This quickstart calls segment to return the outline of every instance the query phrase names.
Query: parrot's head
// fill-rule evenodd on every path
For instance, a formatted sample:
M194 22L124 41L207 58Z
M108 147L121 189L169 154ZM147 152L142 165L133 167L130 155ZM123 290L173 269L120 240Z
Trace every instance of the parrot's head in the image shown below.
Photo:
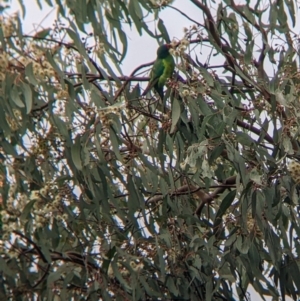
M162 59L166 58L169 54L169 50L171 47L171 45L169 44L164 44L160 46L157 50L157 57L161 59Z

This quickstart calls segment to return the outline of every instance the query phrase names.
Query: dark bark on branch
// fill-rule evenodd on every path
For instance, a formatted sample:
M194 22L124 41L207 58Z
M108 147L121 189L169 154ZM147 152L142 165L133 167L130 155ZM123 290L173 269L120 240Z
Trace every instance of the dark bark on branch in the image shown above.
M220 186L211 193L209 194L201 190L199 192L201 191L201 194L198 195L202 201L201 202L197 208L195 212L196 216L200 216L202 210L205 205L205 204L209 204L216 198L221 194L227 189L227 187L223 185ZM224 184L226 185L232 185L236 183L236 176L232 176L228 178L224 181Z

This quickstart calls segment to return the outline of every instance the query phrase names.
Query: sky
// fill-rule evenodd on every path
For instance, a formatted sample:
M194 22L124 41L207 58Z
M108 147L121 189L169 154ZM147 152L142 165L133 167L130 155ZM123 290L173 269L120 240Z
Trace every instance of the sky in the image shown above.
M146 35L140 36L133 25L133 29L127 28L126 31L128 42L128 46L127 55L121 67L123 71L124 75L129 75L137 66L154 60L156 56L157 42ZM43 6L41 11L34 0L23 0L23 3L26 8L26 13L23 24L23 32L27 34L33 33L47 27L52 25L56 17L56 10L44 4L44 0L40 0ZM182 39L184 35L183 27L190 27L193 23L174 10L168 9L163 9L160 14L168 31L170 38ZM176 0L172 5L180 9L190 17L195 20L201 22L202 16L192 3L186 0ZM21 11L18 0L12 0L10 4L11 6L10 13L19 11L21 16ZM203 58L204 63L211 50L203 48L199 54L200 60ZM248 291L251 295L251 300L260 300L261 298L251 287ZM149 22L148 25L152 31L156 27L154 22ZM224 62L224 58L220 58L220 64ZM268 1L262 1L262 3L268 3ZM291 300L290 298L286 298L287 301ZM236 3L241 3L241 1L236 1ZM271 298L267 298L266 300L271 300Z
M129 75L135 67L154 60L156 56L156 50L158 45L155 39L149 37L145 34L140 36L133 25L131 30L128 26L126 32L128 40L128 48L126 58L123 62L121 67L125 75ZM24 33L33 33L47 27L52 25L56 17L56 10L43 3L43 10L41 11L34 0L23 0L24 5L26 8L26 12L23 27ZM165 25L168 30L169 35L171 39L182 39L184 35L183 28L193 24L179 13L174 10L167 9L163 9L160 14L161 19L163 19ZM188 1L184 0L178 0L173 3L173 6L182 10L192 18L199 21L199 10L196 10L194 5ZM10 12L21 11L18 0L12 0ZM153 32L156 24L152 21L149 21L148 26ZM41 0L39 1L42 3L45 1Z

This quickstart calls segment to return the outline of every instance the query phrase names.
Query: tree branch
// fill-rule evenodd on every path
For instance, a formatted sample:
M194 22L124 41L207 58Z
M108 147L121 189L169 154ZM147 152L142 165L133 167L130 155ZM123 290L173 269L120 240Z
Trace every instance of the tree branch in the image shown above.
M227 189L227 187L222 185L220 187L216 188L214 192L210 193L205 193L204 191L200 190L198 193L198 195L202 201L197 208L195 212L196 216L200 216L202 210L205 204L209 204L210 203L222 193ZM228 185L232 185L236 183L236 176L231 176L224 181L224 184Z

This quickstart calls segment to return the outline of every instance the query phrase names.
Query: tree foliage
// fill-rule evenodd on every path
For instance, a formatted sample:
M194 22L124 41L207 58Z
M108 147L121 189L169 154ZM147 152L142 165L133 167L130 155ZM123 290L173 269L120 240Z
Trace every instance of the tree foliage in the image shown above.
M176 1L161 0L55 1L38 1L38 5L59 5L55 24L29 35L22 31L22 16L7 16L5 4L1 5L0 54L0 169L1 219L0 300L250 300L248 295L250 285L264 298L270 295L275 301L289 296L296 300L300 297L299 244L300 226L298 185L300 172L299 155L300 85L298 68L297 3L292 0L260 1L237 5L234 0L214 1L190 0L200 19L195 20L188 16ZM171 42L176 60L176 73L168 83L164 104L153 91L145 97L141 96L150 63L132 67L132 72L125 76L119 64L126 59L128 44L126 25L159 44ZM190 25L172 42L160 14L165 10L183 16ZM149 27L149 18L155 22L155 31ZM29 7L21 1L24 16Z

